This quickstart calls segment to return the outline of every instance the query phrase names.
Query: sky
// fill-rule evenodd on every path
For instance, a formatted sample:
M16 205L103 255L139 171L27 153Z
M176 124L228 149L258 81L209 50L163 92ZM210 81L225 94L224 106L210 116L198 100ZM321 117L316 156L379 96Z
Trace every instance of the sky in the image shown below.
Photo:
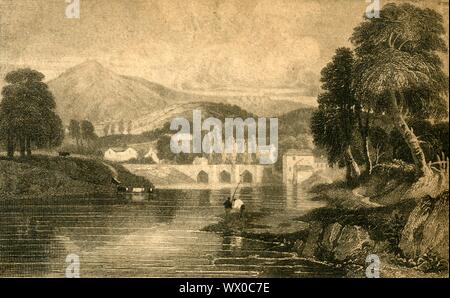
M80 0L80 19L67 19L65 13L68 0L0 0L0 64L24 65L33 67L44 73L48 79L52 79L68 68L89 59L97 60L106 67L122 74L139 76L178 89L251 88L304 88L308 86L318 86L320 71L331 58L336 48L342 46L351 46L349 39L353 28L361 21L367 6L366 0L193 0ZM412 1L434 7L448 15L448 1Z

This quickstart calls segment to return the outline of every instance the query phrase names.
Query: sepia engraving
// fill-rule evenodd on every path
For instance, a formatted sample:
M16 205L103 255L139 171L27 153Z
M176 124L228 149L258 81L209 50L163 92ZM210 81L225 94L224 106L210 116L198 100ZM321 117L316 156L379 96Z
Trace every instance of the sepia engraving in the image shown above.
M296 277L339 278L448 277L449 222L448 47L448 1L318 0L0 0L0 277L55 277L78 278L107 277ZM180 284L180 292L214 293L213 284ZM231 284L242 292L269 291L269 283Z

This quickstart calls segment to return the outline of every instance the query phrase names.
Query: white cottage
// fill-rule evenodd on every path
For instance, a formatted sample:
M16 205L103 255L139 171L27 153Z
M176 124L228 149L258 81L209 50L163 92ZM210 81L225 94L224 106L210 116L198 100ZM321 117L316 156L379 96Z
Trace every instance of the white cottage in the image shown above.
M135 149L131 148L109 148L104 154L104 159L107 160L119 162L124 162L129 161L133 159L138 159L139 155L137 151Z

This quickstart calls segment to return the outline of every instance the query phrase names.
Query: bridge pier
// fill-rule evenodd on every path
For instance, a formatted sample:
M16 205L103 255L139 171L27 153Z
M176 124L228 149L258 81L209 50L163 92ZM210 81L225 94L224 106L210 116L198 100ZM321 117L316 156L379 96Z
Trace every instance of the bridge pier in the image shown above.
M220 184L226 185L239 183L245 177L246 183L255 184L259 184L263 183L264 169L268 167L263 165L229 164L207 165L177 165L155 164L150 165L144 164L127 164L126 168L137 174L146 176L146 172L151 176L158 176L159 173L164 176L174 170L189 177L193 181L185 183L197 183ZM167 184L174 183L168 178Z

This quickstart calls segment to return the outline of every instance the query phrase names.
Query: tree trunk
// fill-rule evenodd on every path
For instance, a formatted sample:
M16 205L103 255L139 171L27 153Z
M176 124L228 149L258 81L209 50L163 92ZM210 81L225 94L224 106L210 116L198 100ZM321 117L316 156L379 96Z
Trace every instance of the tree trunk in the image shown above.
M358 122L359 130L363 145L363 152L366 165L366 172L369 174L373 173L372 172L373 166L370 154L369 143L368 135L369 127L369 115L367 112L366 118L364 124L363 117L363 112L360 106L358 109Z
M363 148L366 164L366 170L369 175L372 173L373 165L370 154L369 143L367 135L363 141L364 142L363 147Z
M399 131L410 150L416 167L416 172L418 177L426 176L431 174L431 169L428 167L423 150L421 149L419 141L413 131L409 127L404 119L402 114L397 104L396 96L394 91L390 89L390 109L389 113L392 121L398 131Z
M345 150L345 159L347 170L347 177L346 177L348 181L352 181L356 179L360 176L361 173L358 165L354 159L351 149L350 145L349 144Z
M27 157L31 157L31 139L32 138L28 137L26 139L26 145L25 143L26 149L26 153Z
M7 157L9 158L13 158L14 156L14 150L15 152L14 143L14 139L11 133L8 133L7 138Z
M26 152L25 143L25 139L24 137L20 137L19 141L20 151L20 155L22 158L25 157L25 150Z

